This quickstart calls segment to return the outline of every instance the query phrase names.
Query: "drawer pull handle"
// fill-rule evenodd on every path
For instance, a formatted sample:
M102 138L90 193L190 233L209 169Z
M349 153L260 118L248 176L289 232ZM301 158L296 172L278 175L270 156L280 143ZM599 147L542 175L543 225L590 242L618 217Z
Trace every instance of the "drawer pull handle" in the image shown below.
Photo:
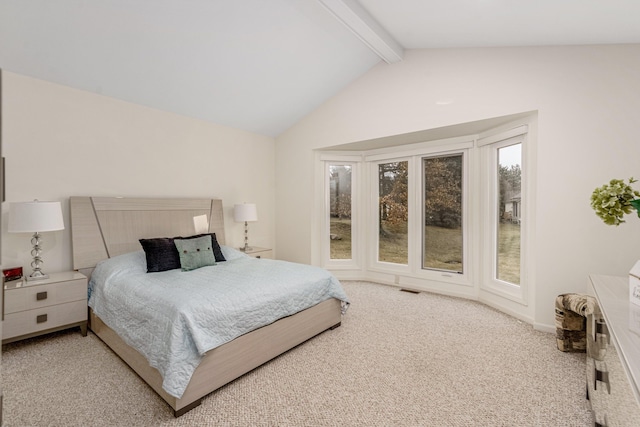
M608 394L611 394L609 379L608 372L606 371L602 371L594 367L594 390L597 390L597 382L600 381L604 383L606 385Z
M38 292L36 295L37 302L38 301L47 299L47 291L42 291L44 292Z
M608 329L606 323L603 319L597 319L595 323L595 339L596 343L598 340L598 336L599 336L604 340L604 344L609 344L609 336Z
M47 314L37 315L36 321L38 324L43 323L47 321Z

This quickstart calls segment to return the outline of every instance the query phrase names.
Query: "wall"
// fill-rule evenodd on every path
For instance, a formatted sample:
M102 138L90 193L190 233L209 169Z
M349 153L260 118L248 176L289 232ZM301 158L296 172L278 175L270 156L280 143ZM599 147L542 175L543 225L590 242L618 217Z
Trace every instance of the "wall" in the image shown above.
M43 271L52 272L70 269L72 265L67 197L74 195L174 197L216 197L224 200L227 244L238 247L243 244L243 224L233 222L232 210L235 203L256 202L260 221L249 225L250 244L274 248L274 139L132 104L4 71L3 76L3 153L6 158L6 202L28 201L33 199L62 201L66 230L43 234ZM8 203L4 203L2 219L2 266L23 266L26 273L30 273L30 235L7 233Z
M422 50L407 51L403 61L396 64L380 64L276 139L276 234L279 258L302 262L311 261L311 222L313 202L313 149L529 111L538 111L537 141L536 226L535 245L532 249L534 261L534 324L543 329L552 329L554 321L553 301L558 293L585 292L588 273L625 275L640 255L640 219L629 216L627 223L617 228L606 226L595 216L589 205L589 197L594 188L613 178L639 177L640 143L637 138L636 123L640 108L640 45Z

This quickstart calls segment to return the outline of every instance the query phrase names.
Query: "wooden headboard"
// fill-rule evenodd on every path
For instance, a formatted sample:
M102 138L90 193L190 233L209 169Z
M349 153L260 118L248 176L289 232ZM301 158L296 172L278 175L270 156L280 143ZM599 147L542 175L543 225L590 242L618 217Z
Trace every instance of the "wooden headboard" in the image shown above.
M98 262L111 257L143 249L138 240L144 238L188 236L196 233L194 218L205 214L208 222L208 232L214 232L220 245L225 243L224 220L221 199L185 199L91 197L70 197L70 210L73 253L73 268L89 276Z

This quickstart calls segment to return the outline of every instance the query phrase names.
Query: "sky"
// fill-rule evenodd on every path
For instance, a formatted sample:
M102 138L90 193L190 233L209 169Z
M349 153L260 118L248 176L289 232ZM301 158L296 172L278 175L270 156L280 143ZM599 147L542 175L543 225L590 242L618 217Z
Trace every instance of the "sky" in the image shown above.
M508 167L512 166L517 164L521 166L521 144L520 143L504 147L499 149L499 161L500 165Z

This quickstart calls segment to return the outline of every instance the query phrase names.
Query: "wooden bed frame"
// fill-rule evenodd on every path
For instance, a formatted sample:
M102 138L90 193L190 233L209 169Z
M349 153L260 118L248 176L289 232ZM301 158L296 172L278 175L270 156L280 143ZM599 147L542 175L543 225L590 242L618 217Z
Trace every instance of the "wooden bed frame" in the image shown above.
M178 399L168 394L162 387L162 377L138 351L128 345L89 309L89 328L102 340L169 404L177 417L198 406L204 396L292 348L322 332L339 326L341 321L341 305L339 300L333 298L303 311L246 334L208 352L194 373L182 397ZM141 250L138 239L143 238L186 236L195 234L194 216L206 215L209 225L208 232L215 232L220 245L225 243L224 222L221 199L175 199L80 197L70 197L70 208L74 268L89 277L99 261L124 253Z

